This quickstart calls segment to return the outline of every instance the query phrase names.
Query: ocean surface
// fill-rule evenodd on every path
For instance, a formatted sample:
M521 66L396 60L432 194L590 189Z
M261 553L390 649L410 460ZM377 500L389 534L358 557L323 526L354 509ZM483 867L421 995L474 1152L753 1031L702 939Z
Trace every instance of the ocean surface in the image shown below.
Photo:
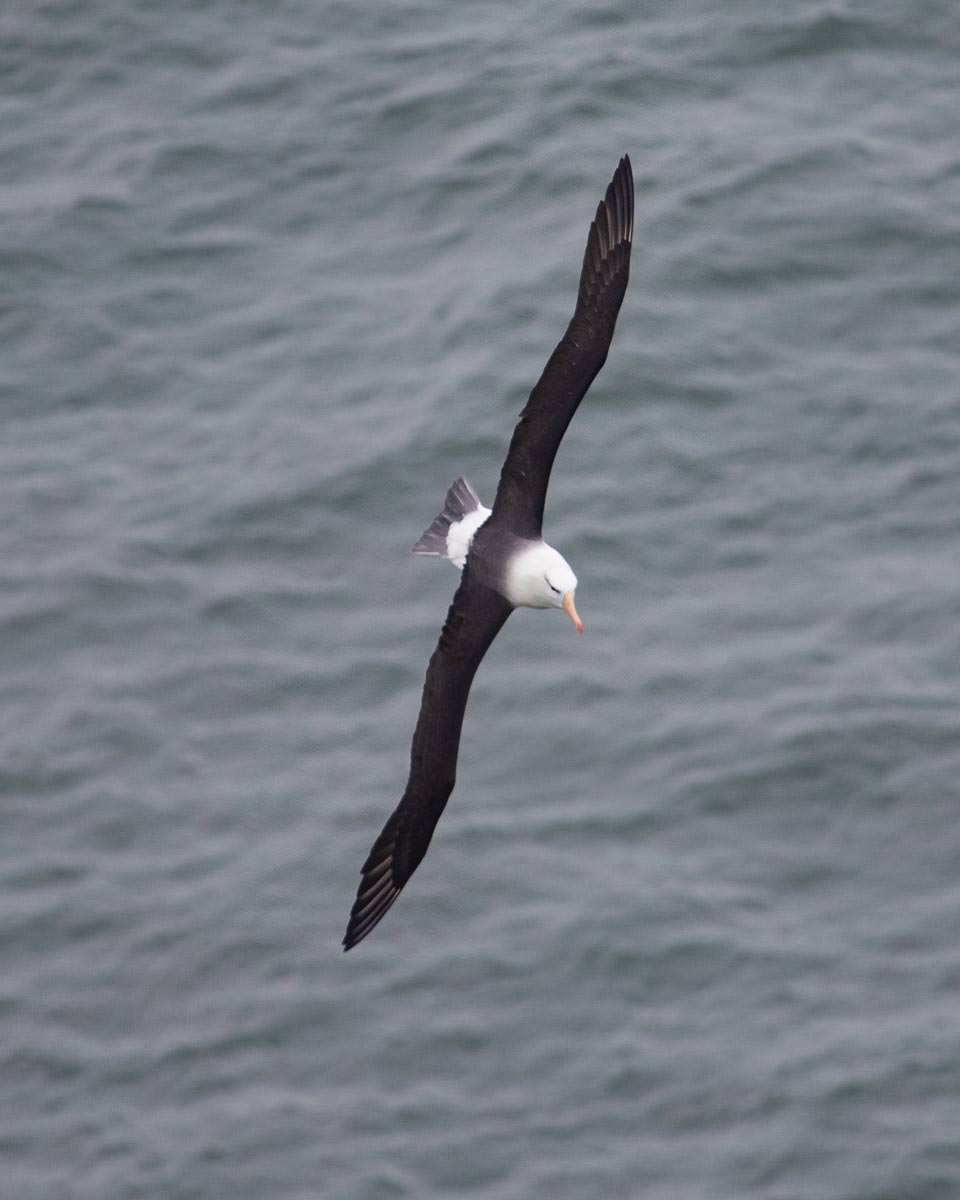
M513 3L11 2L0 11L0 1188L2 1200L434 1200L956 1200L960 1181L960 19L955 0ZM609 359L564 439L548 496L546 534L577 570L584 639L557 613L515 613L480 668L468 710L457 788L424 863L376 933L346 956L339 946L367 850L402 792L425 667L457 581L452 568L408 553L461 471L490 502L515 418L571 313L588 223L622 152L636 168L637 216L632 278Z

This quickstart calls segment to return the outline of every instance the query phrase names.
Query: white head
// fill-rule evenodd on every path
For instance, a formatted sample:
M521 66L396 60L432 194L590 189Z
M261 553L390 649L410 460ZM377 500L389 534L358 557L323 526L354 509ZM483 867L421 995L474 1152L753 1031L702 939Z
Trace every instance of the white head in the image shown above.
M508 563L505 584L506 597L513 605L539 608L557 608L565 611L579 633L583 633L583 625L574 605L577 577L565 559L552 547L542 541L531 544L514 555Z

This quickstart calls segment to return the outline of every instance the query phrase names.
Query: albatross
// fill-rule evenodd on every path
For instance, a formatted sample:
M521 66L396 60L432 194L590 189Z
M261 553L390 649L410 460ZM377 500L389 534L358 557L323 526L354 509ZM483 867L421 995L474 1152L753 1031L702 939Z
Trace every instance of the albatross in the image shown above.
M563 610L581 635L584 627L575 605L577 577L562 555L542 538L543 509L551 468L565 430L607 356L628 281L634 218L634 187L629 156L622 157L589 228L574 315L548 361L519 418L504 462L492 510L485 507L466 479L458 478L447 492L444 507L413 548L415 553L445 557L463 572L426 674L419 716L412 739L410 773L403 796L377 838L365 862L343 942L346 951L367 937L388 911L426 853L434 831L454 787L461 730L470 687L482 658L515 607Z

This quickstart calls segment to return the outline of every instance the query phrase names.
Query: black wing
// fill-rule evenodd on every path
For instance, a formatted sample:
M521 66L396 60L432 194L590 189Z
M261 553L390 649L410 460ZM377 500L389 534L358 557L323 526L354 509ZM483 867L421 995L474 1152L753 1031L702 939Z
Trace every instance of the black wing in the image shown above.
M554 458L564 433L579 404L605 361L628 280L633 228L634 200L633 176L629 156L622 157L589 230L575 311L564 335L554 351L519 418L502 471L491 519L503 517L511 529L521 537L540 538L546 491Z
M374 844L362 868L362 879L342 943L346 951L367 936L388 910L424 856L436 826L454 786L460 734L470 686L482 658L512 610L505 598L485 585L471 580L469 560L426 673L419 717L412 741L410 774L404 795Z

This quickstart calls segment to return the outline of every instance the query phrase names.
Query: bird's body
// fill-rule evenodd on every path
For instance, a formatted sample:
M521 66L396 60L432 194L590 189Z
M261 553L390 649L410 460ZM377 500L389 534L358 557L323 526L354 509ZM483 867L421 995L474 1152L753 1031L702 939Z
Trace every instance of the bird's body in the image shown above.
M628 279L633 226L633 183L629 157L622 158L589 230L574 317L550 358L518 421L503 468L492 511L483 506L473 488L461 477L449 488L443 510L415 545L414 552L448 558L463 573L427 671L419 716L411 747L411 768L404 795L368 854L343 944L347 950L364 938L383 917L422 858L454 785L462 722L471 683L484 654L514 607L562 608L580 633L584 630L573 600L578 580L563 556L543 540L541 530L546 489L556 451L572 416L605 360Z
M562 556L543 539L501 538L499 546L502 569L493 572L491 583L514 607L548 608L557 606L554 598L558 591L561 597L575 592L577 579ZM448 491L444 508L414 547L413 553L445 558L459 569L463 568L477 532L492 514L482 503L470 483L460 476Z

